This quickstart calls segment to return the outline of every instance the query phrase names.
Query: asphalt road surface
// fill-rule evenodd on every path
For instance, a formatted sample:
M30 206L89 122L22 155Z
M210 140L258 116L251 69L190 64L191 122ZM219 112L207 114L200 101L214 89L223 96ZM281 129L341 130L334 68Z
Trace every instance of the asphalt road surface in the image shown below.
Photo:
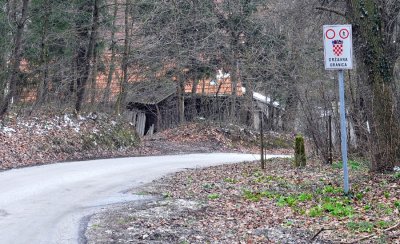
M178 171L187 168L202 167L226 163L232 163L257 160L257 156L249 154L238 154L217 153L213 154L200 154L126 158L63 163L11 170L0 172L0 244L51 244L78 243L82 242L82 228L85 224L83 220L85 216L89 216L102 208L111 207L111 204L137 200L142 197L122 193L128 189L147 183L166 174ZM267 157L275 157L271 155Z

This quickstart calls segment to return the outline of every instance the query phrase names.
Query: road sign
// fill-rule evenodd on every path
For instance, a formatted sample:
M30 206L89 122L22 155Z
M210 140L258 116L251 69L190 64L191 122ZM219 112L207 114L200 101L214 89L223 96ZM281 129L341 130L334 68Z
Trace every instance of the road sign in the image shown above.
M345 94L344 71L346 69L352 69L352 25L324 25L323 29L325 65L325 69L330 70L338 70L339 82L340 113L341 127L341 144L343 164L344 188L344 193L348 195L350 186L349 185L347 147L347 124L345 111Z
M325 64L325 69L330 70L336 70L353 69L353 63L352 56L353 52L352 41L352 25L323 25L324 50Z
M345 91L344 76L344 72L343 70L339 70L339 91L340 109L341 139L342 161L343 166L344 186L344 193L348 195L349 189L349 176L348 172L347 139L347 124L345 112Z

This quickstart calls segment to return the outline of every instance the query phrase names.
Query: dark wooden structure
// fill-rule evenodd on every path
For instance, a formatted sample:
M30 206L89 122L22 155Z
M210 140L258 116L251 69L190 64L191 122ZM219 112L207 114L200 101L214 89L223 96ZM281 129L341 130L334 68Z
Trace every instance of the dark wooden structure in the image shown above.
M139 136L150 135L156 132L179 125L177 87L176 83L172 81L153 81L151 82L138 82L130 84L128 88L126 104L128 109L126 115L136 128ZM200 118L222 122L228 122L233 117L230 115L232 104L232 100L230 94L192 93L187 90L184 96L185 121L192 121ZM257 93L253 93L252 111L240 109L245 103L245 98L241 90L235 100L237 111L235 115L237 119L236 123L259 129L260 114L263 114L264 125L264 129L269 130L279 130L281 121L280 116L281 109L279 104L272 102L269 98Z
M176 96L177 87L175 83L167 81L153 81L151 82L139 82L131 84L128 88L127 97L127 105L128 111L126 115L136 128L139 136L150 135L161 130L172 127L178 124L178 120Z

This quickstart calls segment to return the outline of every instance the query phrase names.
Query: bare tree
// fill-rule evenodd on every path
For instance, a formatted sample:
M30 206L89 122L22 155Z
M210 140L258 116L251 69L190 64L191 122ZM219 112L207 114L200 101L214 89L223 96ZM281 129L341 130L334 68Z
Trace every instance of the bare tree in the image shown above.
M399 17L400 7L397 1L387 0L348 0L342 5L337 5L333 8L332 4L324 5L318 9L330 12L343 17L348 21L353 24L353 30L355 38L355 42L357 62L357 71L360 75L364 89L357 96L360 103L358 107L358 112L364 114L363 118L363 127L366 132L372 164L372 170L379 171L393 168L400 156L399 148L399 122L398 109L395 95L394 66L399 57L399 45L397 41L400 36L398 29L400 21Z
M109 67L106 86L103 97L103 103L108 103L110 98L110 92L112 80L113 80L116 66L116 57L117 47L116 43L117 41L115 37L116 31L116 25L118 10L118 0L114 0L113 13L111 29L111 36L110 38L111 42L110 46L111 54Z
M77 53L77 64L79 75L77 81L77 96L75 106L75 111L80 112L84 98L87 83L89 79L90 65L90 61L92 57L94 51L96 41L96 37L99 21L99 0L93 0L92 2L86 3L81 7L91 15L92 15L92 23L90 28L83 22L77 22L77 29L78 37L82 39L82 42L78 48ZM84 39L85 40L89 40L89 41L86 47Z
M10 14L15 21L16 28L15 33L13 37L13 49L11 55L10 63L9 68L9 75L8 82L6 88L8 85L8 90L5 96L1 101L0 108L0 118L2 118L8 110L10 105L11 101L16 94L18 78L18 76L21 60L22 41L23 37L24 30L27 18L29 0L23 0L22 5L20 11L20 17L21 18L17 19L17 5L16 1L11 1L10 3L12 6Z

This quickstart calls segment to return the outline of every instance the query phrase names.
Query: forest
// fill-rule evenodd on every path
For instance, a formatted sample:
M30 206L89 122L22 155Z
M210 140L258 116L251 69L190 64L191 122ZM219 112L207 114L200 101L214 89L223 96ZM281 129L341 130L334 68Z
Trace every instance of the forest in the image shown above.
M328 161L331 136L335 155L340 155L340 135L337 72L324 70L323 34L321 26L329 24L351 24L353 29L354 68L345 71L346 109L350 154L368 159L370 170L380 172L393 169L400 164L400 1L394 0L144 0L0 0L0 118L3 124L10 112L22 116L70 111L76 114L91 112L103 112L117 115L125 113L138 96L150 96L137 88L137 84L158 84L157 89L168 95L172 85L173 99L165 100L164 105L175 111L163 113L174 117L175 126L199 117L252 127L259 122L256 94L261 94L266 103L275 105L279 117L273 130L289 133L302 133L309 139L316 153L324 162ZM156 105L164 99L153 93L155 102L145 102L156 107L155 114L163 114ZM216 86L212 94L204 92L205 83ZM229 89L221 90L225 77L229 77ZM208 113L202 111L198 107L210 109Z

